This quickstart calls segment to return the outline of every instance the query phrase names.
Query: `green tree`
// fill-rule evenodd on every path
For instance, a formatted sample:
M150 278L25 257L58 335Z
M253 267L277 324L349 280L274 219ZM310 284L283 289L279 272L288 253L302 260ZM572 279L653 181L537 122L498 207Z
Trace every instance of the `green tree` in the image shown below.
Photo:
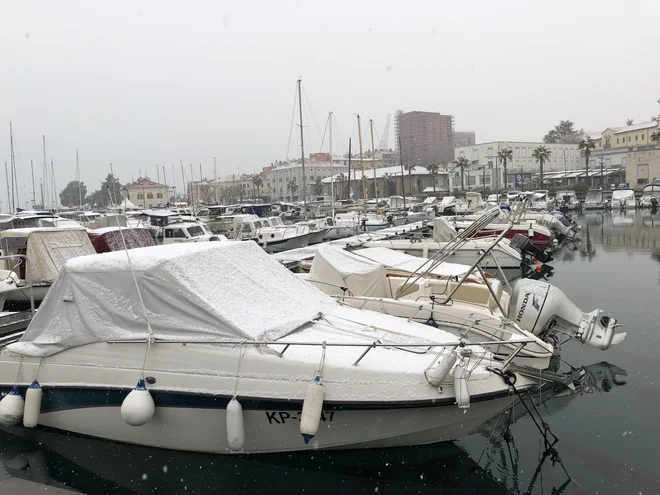
M106 207L112 204L118 204L122 201L121 196L122 185L118 179L111 174L108 174L105 180L101 184L100 189L91 193L87 200L90 205L94 207Z
M650 139L658 144L660 144L660 130L656 131L653 131L655 132L651 133Z
M252 178L252 183L254 188L255 186L256 190L256 196L254 197L259 197L260 193L260 189L263 183L263 179L260 173Z
M87 189L83 182L71 181L66 186L59 194L60 200L60 205L65 206L76 205L81 206L81 198L84 200L87 194Z
M507 167L507 163L510 161L512 162L513 154L513 150L510 148L505 148L498 151L497 157L502 164L503 165L504 181L505 190L508 190Z
M396 186L395 179L393 175L388 173L384 173L383 177L385 181L386 187L387 196L391 196L395 194L396 192Z
M469 165L470 164L469 160L466 157L462 156L455 160L456 165L460 167L461 171L461 190L465 190L464 176L465 174L465 167Z
M439 170L439 164L435 163L431 163L425 166L426 170L427 168L428 173L432 180L434 194L436 190L436 180Z
M552 153L550 149L549 149L544 146L540 146L535 149L534 150L532 155L536 160L537 163L539 163L540 171L540 188L543 188L544 171L543 168L545 162L549 161Z
M585 163L587 182L590 183L589 176L589 162L590 158L591 150L595 149L596 146L594 141L588 136L578 142L578 148L584 151L585 155Z
M562 121L546 134L543 139L543 143L553 143L574 144L578 143L584 134L584 130L575 130L573 121L568 120Z

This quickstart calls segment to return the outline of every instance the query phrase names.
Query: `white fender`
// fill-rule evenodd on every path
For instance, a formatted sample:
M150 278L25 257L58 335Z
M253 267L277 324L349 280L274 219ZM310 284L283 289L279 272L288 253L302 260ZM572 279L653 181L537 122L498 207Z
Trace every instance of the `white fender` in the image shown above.
M140 379L137 385L127 396L124 400L121 407L121 415L123 420L128 424L132 426L142 426L152 419L155 409L155 405L153 399L150 394L145 385L144 379Z
M306 445L312 439L318 431L323 406L324 396L324 387L320 382L320 378L318 375L308 387L304 401L301 416L300 430Z
M236 398L232 398L228 404L226 410L226 419L227 437L229 448L233 451L242 450L244 445L244 423L242 406Z
M448 375L451 369L454 365L456 363L457 357L454 352L450 352L450 353L443 355L435 364L432 368L425 372L426 379L432 386L439 387L441 384Z
M456 402L459 408L470 408L470 396L468 388L467 378L468 372L467 368L463 363L459 363L454 369L453 374Z
M14 386L10 392L0 401L0 424L7 425L16 425L20 423L23 417L24 409L24 401L17 386Z
M39 420L42 395L42 389L38 381L34 380L27 390L26 392L24 412L23 420L23 424L25 427L32 428L38 425Z

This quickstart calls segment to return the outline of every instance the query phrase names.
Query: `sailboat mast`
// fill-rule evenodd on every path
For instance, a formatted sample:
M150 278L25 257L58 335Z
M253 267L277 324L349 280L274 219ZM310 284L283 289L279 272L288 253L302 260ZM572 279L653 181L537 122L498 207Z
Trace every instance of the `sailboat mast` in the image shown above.
M57 210L57 193L54 170L54 163L52 157L51 160L51 174L53 190L52 202L53 204L53 210Z
M42 208L46 209L49 202L48 175L49 177L48 168L46 153L46 144L45 135L42 135L42 142L43 158L42 162L43 172L41 188L42 190ZM46 186L46 191L45 198L43 193L44 185Z
M165 168L166 167L162 166L162 170L163 174L164 184L166 187L166 202L168 206L170 201L169 198L169 189L166 175Z
M15 179L15 174L13 137L12 122L11 124L11 120L9 124L10 128L10 158L11 180L11 212L14 213L15 211L15 185L14 187Z
M378 198L377 179L376 172L375 149L374 141L373 126L373 121L374 120L370 119L370 127L372 154L372 162L374 174L374 188L376 203L378 209Z
M79 194L79 206L82 211L82 191L80 178L79 159L79 154L77 149L76 152L76 176L78 184Z
M302 178L302 188L304 211L304 218L308 217L307 216L306 187L305 160L304 146L303 119L302 103L301 86L301 78L297 80L298 87L299 110L300 128L301 150Z
M332 110L329 113L329 147L331 178L331 204L332 218L334 218L335 212L335 200L334 177L333 159L332 152Z
M349 138L348 167L348 198L346 199L352 199L353 195L351 174L351 157L352 151L351 142L351 138Z
M188 196L188 200L190 201L190 197L188 195L188 192L186 188L186 184L184 168L182 162L182 160L180 160L181 173L182 179L182 190L185 191L186 195L187 196Z
M112 163L110 163L110 168L112 179L112 190L108 190L108 193L110 197L110 201L112 205L116 204L115 201L115 190L114 192L115 186L115 180Z
M36 198L35 189L34 174L33 161L31 158L31 171L32 187L33 199L32 203L33 205L33 209L35 209L36 205Z
M401 179L402 191L403 201L404 211L406 208L406 204L405 183L405 179L403 162L402 157L401 137L399 135L398 139L399 149L399 153L401 172Z
M10 187L9 177L7 163L5 160L5 171L6 177L7 197L7 204L9 211L10 214L11 212Z
M362 142L361 129L360 117L358 113L357 117L358 125L359 153L360 160L362 173L363 200L364 204L364 213L366 218L367 212L367 193L365 171L363 156Z
M215 204L219 204L218 198L217 177L217 168L216 157L214 157L214 188Z
M191 201L191 205L189 206L194 209L195 198L194 189L194 181L193 166L191 162L190 167L190 169L191 177L189 182L190 186L190 194L192 199Z

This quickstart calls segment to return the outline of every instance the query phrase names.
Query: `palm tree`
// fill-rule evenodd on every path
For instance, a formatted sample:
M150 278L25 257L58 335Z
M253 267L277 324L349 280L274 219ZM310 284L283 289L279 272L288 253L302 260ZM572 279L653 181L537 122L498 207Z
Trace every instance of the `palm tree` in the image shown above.
M650 138L651 140L656 142L656 143L660 144L660 130L652 132Z
M586 173L587 181L589 181L589 175L588 177L589 167L589 161L592 148L595 149L595 143L588 135L578 143L578 147L580 150L584 150L585 155L585 159Z
M462 156L457 159L456 159L455 163L460 167L461 171L461 189L465 191L464 177L465 167L469 165L470 164L469 160L466 157Z
M291 200L293 201L295 196L298 189L298 186L295 180L290 180L287 184L287 190L292 192L291 193Z
M435 194L436 188L436 178L438 174L439 170L439 164L435 163L430 163L425 166L428 172L428 175L431 176L432 181L433 185L433 190Z
M626 125L628 126L632 126L634 122L633 119L626 119Z
M410 188L410 192L412 193L412 178L411 176L412 172L416 167L416 165L412 163L408 163L403 165L405 170L408 172Z
M313 189L315 194L317 195L321 195L323 191L323 186L321 177L317 177L313 185Z
M340 185L342 184L347 181L347 177L343 174L345 173L340 173L340 174L336 176L335 181L339 183L340 184L339 190L340 194L339 195L339 199L343 199L341 193L344 188L344 187ZM348 195L349 194L345 195L348 196Z
M498 151L497 157L503 165L504 179L505 190L508 190L507 169L507 162L512 160L513 154L513 150L510 148L506 148Z
M252 179L253 186L256 187L256 191L257 191L256 197L260 196L259 195L260 187L261 187L263 183L263 179L261 175L260 174L255 176Z
M550 149L549 149L544 146L539 146L534 150L532 155L536 160L539 164L540 168L540 188L543 188L543 166L545 162L549 161L552 153Z

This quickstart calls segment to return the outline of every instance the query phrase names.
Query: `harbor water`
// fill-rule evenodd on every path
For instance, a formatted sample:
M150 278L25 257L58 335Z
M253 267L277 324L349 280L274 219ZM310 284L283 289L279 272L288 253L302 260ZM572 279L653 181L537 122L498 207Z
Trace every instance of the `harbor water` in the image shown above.
M577 306L587 312L600 307L613 315L629 334L623 343L604 352L571 341L561 348L562 370L586 366L590 385L579 393L541 390L534 401L544 422L537 424L521 405L455 442L412 448L374 450L227 456L192 454L118 444L41 430L0 431L0 480L13 477L87 493L154 493L163 494L202 493L359 493L590 494L660 494L660 475L656 462L660 448L660 431L655 422L660 400L658 334L660 327L660 214L639 210L626 212L587 212L575 218L581 227L579 243L564 245L557 250L549 282L562 289ZM545 445L540 431L559 439L551 450Z

